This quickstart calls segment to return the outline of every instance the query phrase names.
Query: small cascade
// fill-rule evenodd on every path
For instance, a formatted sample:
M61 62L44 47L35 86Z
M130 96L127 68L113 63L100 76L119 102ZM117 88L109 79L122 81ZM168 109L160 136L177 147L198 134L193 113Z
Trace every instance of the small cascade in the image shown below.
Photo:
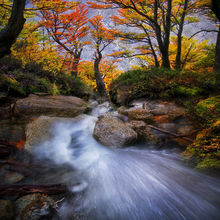
M61 181L68 185L70 193L69 197L62 205L59 210L60 219L106 220L194 220L217 220L220 216L220 184L219 179L205 175L191 169L183 164L178 153L167 150L158 151L153 149L141 148L134 146L123 149L113 149L100 145L93 137L93 129L98 116L112 109L107 103L92 110L92 115L84 115L75 122L70 123L58 122L53 129L53 138L49 141L45 142L40 146L36 147L34 153L40 160L49 161L57 167L67 165L72 168L72 172L67 173L63 180L61 176Z

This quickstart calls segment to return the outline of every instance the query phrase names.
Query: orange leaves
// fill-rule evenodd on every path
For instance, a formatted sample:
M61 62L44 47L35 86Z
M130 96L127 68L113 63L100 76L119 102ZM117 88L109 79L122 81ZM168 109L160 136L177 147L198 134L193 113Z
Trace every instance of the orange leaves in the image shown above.
M89 19L89 21L92 26L92 28L90 32L91 34L91 38L94 40L95 44L95 48L100 47L98 48L102 48L101 50L105 48L105 45L107 45L114 41L115 37L116 33L117 35L117 30L115 29L109 29L104 26L103 21L103 16L99 15L95 15L92 19Z
M89 27L87 25L87 20L88 8L83 4L78 3L74 3L70 1L58 0L54 1L48 0L43 0L50 4L54 3L53 7L46 10L41 10L42 18L41 22L47 29L49 34L52 38L57 44L58 48L71 54L71 55L78 54L75 56L80 56L80 52L84 45L87 45L87 43L83 44L84 38L88 35L89 31Z
M24 148L24 144L25 144L24 140L20 139L20 141L16 143L16 147L19 149L23 149Z

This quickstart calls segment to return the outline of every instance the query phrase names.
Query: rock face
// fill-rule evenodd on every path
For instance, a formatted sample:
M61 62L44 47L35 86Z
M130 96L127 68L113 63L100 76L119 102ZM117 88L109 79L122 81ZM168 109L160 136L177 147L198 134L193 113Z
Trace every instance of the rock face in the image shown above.
M46 141L53 137L52 136L53 134L52 129L55 124L59 122L64 122L69 123L67 122L78 120L74 118L62 118L56 117L40 116L28 124L25 129L26 140L25 145L25 149L27 150L31 150L31 148L45 141Z
M137 133L123 122L117 118L116 118L110 114L106 114L102 116L101 116L96 123L94 130L94 136L98 142L99 141L102 145L108 146L123 147L133 143L137 140Z
M42 96L42 97L34 95L30 95L29 97L22 99L17 100L15 104L14 110L14 114L17 116L34 116L45 115L49 116L66 117L74 117L84 112L86 108L86 103L81 99L76 97L70 96Z
M15 220L29 220L52 219L51 212L53 209L55 204L53 200L49 197L45 195L37 193L33 194L32 194L21 197L15 202L15 208L16 216Z

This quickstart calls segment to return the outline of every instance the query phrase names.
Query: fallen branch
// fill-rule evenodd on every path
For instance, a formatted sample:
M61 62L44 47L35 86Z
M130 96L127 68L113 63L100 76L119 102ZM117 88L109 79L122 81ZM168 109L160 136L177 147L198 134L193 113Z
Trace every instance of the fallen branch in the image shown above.
M34 193L42 193L46 194L51 195L61 194L67 192L67 188L66 186L61 184L56 184L58 185L12 185L8 186L2 185L0 187L0 196L7 195L14 195L19 196Z
M176 134L163 129L150 125L147 126L153 129L161 132L172 136L176 138L180 138L192 143L194 142L192 139L188 138L187 137L182 135L178 135Z

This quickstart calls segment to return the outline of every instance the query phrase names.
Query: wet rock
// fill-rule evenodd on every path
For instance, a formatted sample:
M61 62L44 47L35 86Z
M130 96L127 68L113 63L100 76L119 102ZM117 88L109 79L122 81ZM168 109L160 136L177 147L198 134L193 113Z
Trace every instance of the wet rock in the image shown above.
M184 136L191 135L194 130L194 127L193 126L189 124L190 125L184 125L179 127L177 131L177 134L182 135L186 135Z
M123 114L121 115L126 115L129 113L126 113L130 110L124 106L122 106L117 109L118 113Z
M138 136L138 140L149 143L154 144L156 144L158 141L158 139L156 135L155 135L150 127L148 127L146 123L142 121L130 121L127 125L137 132Z
M162 125L161 123L159 127L169 132L171 132L176 133L178 125L174 123L162 123Z
M93 134L97 141L106 146L114 146L121 147L126 146L135 142L137 138L137 133L123 122L117 118L110 114L106 114L102 116L101 116L96 123Z
M63 122L68 123L68 122L77 120L77 118L62 118L56 117L40 116L31 122L26 126L25 133L26 136L25 149L31 151L31 148L36 146L43 142L51 139L53 135L53 128L56 123Z
M76 97L70 96L41 96L31 95L28 97L23 99L17 100L14 109L14 114L17 116L21 116L21 117L45 115L49 116L66 117L74 117L84 112L86 108L86 103L81 99Z
M147 123L152 123L154 119L153 115L147 110L145 109L129 109L127 110L123 109L118 110L120 111L119 113L123 114L127 116L128 116L129 120L138 120L143 121Z
M15 210L16 216L15 220L31 220L48 219L52 219L53 211L54 213L55 202L49 197L45 195L38 193L34 193L36 194L32 194L21 197L15 201Z
M11 201L7 200L0 200L0 220L12 220L14 216L14 209Z
M9 141L10 142L17 142L21 140L22 138L24 141L25 135L25 125L27 122L20 120L19 121L17 120L11 119L13 120L7 119L5 120L0 120L0 139Z
M161 115L157 116L154 116L154 118L155 124L168 123L169 123L170 119L169 121L169 116L167 115Z
M149 111L150 112L155 116L162 116L166 117L168 116L169 121L175 120L177 118L183 116L185 116L185 112L184 108L178 106L174 103L173 102L169 102L158 100L139 100L141 101L136 101L132 102L132 104L134 107L135 108L139 108L144 106L144 109ZM163 119L165 119L164 117ZM164 116L165 115L167 116Z
M16 172L8 171L5 176L4 181L6 184L14 184L22 180L23 178L24 180L24 175L21 174Z
M0 118L3 119L10 118L11 114L11 107L9 106L5 106L7 107L0 107Z

